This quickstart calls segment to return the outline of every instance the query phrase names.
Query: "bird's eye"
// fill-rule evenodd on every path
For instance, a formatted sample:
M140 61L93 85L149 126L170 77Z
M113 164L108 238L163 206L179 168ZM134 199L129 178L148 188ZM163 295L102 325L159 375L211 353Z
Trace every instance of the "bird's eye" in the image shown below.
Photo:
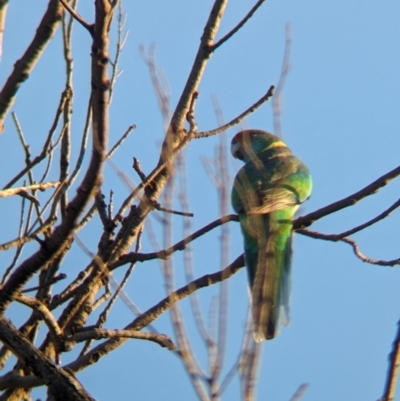
M240 145L237 141L231 143L231 153L235 158L239 158Z

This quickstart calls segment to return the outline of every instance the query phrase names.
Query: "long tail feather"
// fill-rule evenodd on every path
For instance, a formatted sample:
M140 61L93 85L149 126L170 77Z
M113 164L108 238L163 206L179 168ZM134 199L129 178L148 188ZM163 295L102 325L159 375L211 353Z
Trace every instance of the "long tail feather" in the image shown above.
M293 208L258 216L258 227L262 222L263 230L254 229L255 225L253 221L251 235L245 235L245 253L251 292L252 311L254 326L254 337L257 342L267 339L273 339L278 333L278 327L280 323L287 325L289 321L289 311L291 272L291 253L292 226L291 219L294 212ZM257 237L253 234L257 232Z

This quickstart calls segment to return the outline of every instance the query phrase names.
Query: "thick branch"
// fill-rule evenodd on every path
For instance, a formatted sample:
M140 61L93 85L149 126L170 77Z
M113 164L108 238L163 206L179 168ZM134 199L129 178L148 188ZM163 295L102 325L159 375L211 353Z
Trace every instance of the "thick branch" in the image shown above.
M39 378L33 375L29 376L22 376L17 374L13 371L12 371L0 377L0 390L8 390L18 388L30 389L38 386L43 385L43 381Z
M29 76L37 61L41 56L47 44L53 36L60 22L63 11L63 7L58 0L50 0L46 11L37 29L34 37L22 57L14 64L14 68L7 80L0 93L0 132L3 128L3 125L6 115L13 103L16 93L21 85Z
M193 66L188 78L186 84L171 120L171 127L173 132L177 132L183 129L184 124L187 113L190 109L190 105L192 101L193 93L197 92L199 84L204 72L208 60L210 56L210 49L212 49L213 43L221 21L228 0L215 0L214 4L205 27Z
M0 291L0 313L3 313L15 294L20 291L33 274L56 258L69 244L79 216L89 200L101 184L101 178L102 166L105 159L105 153L108 135L108 97L109 81L107 76L108 58L108 31L111 15L111 7L108 0L98 0L96 4L96 18L92 48L92 84L91 101L93 124L93 147L92 156L89 166L75 197L68 205L62 224L56 228L51 236L43 242L40 249L20 265L11 275Z
M90 396L73 376L68 374L62 369L56 366L51 360L47 358L30 343L30 341L26 338L10 323L4 317L0 317L0 329L2 341L18 358L25 366L29 366L37 377L41 378L48 387L51 396L60 401L95 401Z
M135 239L142 226L143 222L147 215L152 209L152 204L147 199L156 200L171 174L170 161L190 140L184 129L185 119L192 103L193 93L197 92L199 84L205 70L208 60L210 56L209 49L213 42L226 6L228 0L215 0L203 33L199 47L190 73L182 93L172 117L170 125L163 143L160 158L157 166L149 175L146 182L143 182L131 195L124 203L116 217L121 220L123 211L130 204L132 199L137 196L141 189L147 186L147 193L141 200L137 208L132 208L130 213L125 219L124 224L115 239L110 262L114 262L119 256L127 251Z

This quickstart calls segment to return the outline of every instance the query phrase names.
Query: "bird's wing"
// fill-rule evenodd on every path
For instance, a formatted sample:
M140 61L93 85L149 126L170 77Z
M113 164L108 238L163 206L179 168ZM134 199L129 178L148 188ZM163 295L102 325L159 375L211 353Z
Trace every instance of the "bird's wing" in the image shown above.
M248 209L246 213L255 214L263 214L270 213L277 210L298 206L300 204L299 197L294 188L287 186L283 187L271 188L261 192L259 195L260 201L260 206L255 206Z

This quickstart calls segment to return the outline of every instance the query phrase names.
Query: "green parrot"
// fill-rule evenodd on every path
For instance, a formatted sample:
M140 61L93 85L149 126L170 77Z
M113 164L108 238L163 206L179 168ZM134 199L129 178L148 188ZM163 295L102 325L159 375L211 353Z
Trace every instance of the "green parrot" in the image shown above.
M247 130L237 133L233 138L231 144L231 152L234 157L242 160L245 164L236 175L231 195L232 207L238 215L244 240L244 252L249 281L255 341L260 342L266 339L273 339L278 333L278 324L288 325L289 321L289 307L291 279L292 231L292 221L298 206L309 197L312 189L312 180L308 169L277 136L261 130Z

